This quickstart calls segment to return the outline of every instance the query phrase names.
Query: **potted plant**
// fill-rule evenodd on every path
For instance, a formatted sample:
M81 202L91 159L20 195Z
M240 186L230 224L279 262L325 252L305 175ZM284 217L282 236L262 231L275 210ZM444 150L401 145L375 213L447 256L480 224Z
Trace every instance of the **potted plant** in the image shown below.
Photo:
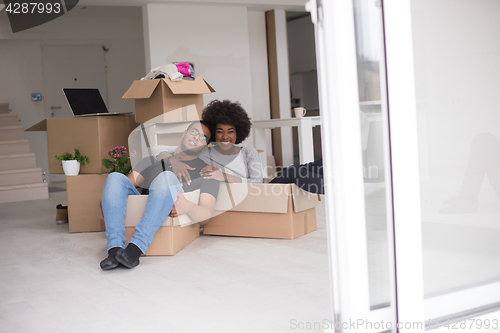
M88 166L88 156L82 156L79 150L75 148L75 154L73 155L67 152L65 152L59 156L55 156L56 160L62 161L62 165L64 172L66 176L75 176L79 174L80 166L82 164Z
M125 175L128 175L132 169L129 162L131 156L133 159L137 154L135 150L132 154L128 155L127 148L124 146L117 146L109 151L108 154L113 160L107 159L102 159L101 162L106 168L111 170L107 173L117 172L121 173Z

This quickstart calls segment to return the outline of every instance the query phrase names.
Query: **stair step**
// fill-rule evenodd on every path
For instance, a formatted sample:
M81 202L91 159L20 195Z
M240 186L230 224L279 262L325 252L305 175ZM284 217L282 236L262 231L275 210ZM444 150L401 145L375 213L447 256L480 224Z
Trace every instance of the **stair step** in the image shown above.
M12 202L32 200L47 199L49 198L48 189L48 183L32 183L34 184L29 184L6 186L0 186L0 203Z
M25 139L21 140L12 140L0 141L0 155L20 154L29 153L29 140Z
M4 171L0 171L0 186L19 185L25 184L42 183L41 168L29 168L31 169L8 170Z
M4 155L0 155L0 171L11 170L22 169L35 168L36 164L35 153L30 153L26 154L20 154Z
M0 141L13 140L19 140L24 138L24 131L22 126L18 125L14 125L12 126L0 126Z
M0 113L0 126L11 126L18 125L18 117L17 113L8 113L6 114Z

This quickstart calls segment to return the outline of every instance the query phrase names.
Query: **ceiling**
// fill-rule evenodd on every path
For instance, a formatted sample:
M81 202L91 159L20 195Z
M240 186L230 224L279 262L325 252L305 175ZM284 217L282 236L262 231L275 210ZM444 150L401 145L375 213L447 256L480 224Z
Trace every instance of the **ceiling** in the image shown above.
M179 0L175 1L169 0L80 0L78 4L80 6L141 6L147 4L159 4L198 5L209 5L218 6L222 5L227 6L240 6L247 7L251 10L261 10L282 9L296 11L305 11L305 5L308 0Z

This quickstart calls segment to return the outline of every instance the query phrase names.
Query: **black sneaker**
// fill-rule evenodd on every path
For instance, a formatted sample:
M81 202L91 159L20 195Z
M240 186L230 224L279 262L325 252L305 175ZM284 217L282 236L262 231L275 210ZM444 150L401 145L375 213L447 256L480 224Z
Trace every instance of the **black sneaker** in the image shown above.
M117 261L123 265L128 268L133 268L137 266L140 262L138 258L135 260L129 257L130 256L126 253L125 249L119 249L115 257Z
M119 266L120 264L116 259L115 257L108 257L101 261L100 264L101 269L106 271L109 270L113 269Z

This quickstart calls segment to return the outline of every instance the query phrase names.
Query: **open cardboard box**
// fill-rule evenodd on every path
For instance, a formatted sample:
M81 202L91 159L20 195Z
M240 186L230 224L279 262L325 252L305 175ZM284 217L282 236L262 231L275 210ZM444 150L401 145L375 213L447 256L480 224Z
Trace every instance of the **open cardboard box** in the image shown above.
M163 224L156 233L152 242L149 246L145 255L173 255L175 254L199 237L200 231L200 226L194 222L186 215L175 218L167 217ZM127 243L132 237L135 232L135 227L141 220L147 204L148 195L133 195L128 197L125 221L125 235ZM198 203L199 194L199 190L193 192L185 193L185 198L193 202Z
M316 207L319 203L317 195L305 191L293 184L231 184L221 183L218 197L215 207L214 216L204 227L204 234L215 235L293 239L316 230ZM177 218L167 218L157 232L145 255L173 255L198 238L200 230L199 221L193 221L186 214ZM135 227L141 220L149 197L145 195L128 197L125 221L125 236L128 243L135 231ZM198 204L199 196L199 190L183 194L187 199Z
M272 238L293 239L316 230L316 207L319 203L317 195L305 191L293 184L258 184L254 183L240 184L231 184L221 183L219 194L216 202L214 216L203 229L203 234L212 235L238 236Z
M117 114L115 115L63 118L46 119L30 127L25 131L47 131L47 137L49 164L49 173L56 174L64 174L61 161L56 160L55 156L66 152L74 154L74 149L79 149L81 154L89 158L89 165L80 167L80 174L101 174L109 171L102 165L101 160L105 158L109 158L108 151L117 146L128 146L128 137L132 130L139 125L135 123L133 115L121 115Z
M9 103L0 103L0 113L9 113Z
M66 176L66 185L68 209L69 233L83 232L93 232L105 230L100 204L103 186L108 174L84 174L86 175Z
M169 119L155 122L167 122L194 120L199 120L204 109L203 94L211 93L215 91L202 77L196 77L194 81L188 80L172 81L169 79L135 80L122 97L124 99L135 99L135 120L139 123L145 123L161 115L174 110L186 108L195 105L198 116L194 117L187 108L182 113L182 118L175 120Z

